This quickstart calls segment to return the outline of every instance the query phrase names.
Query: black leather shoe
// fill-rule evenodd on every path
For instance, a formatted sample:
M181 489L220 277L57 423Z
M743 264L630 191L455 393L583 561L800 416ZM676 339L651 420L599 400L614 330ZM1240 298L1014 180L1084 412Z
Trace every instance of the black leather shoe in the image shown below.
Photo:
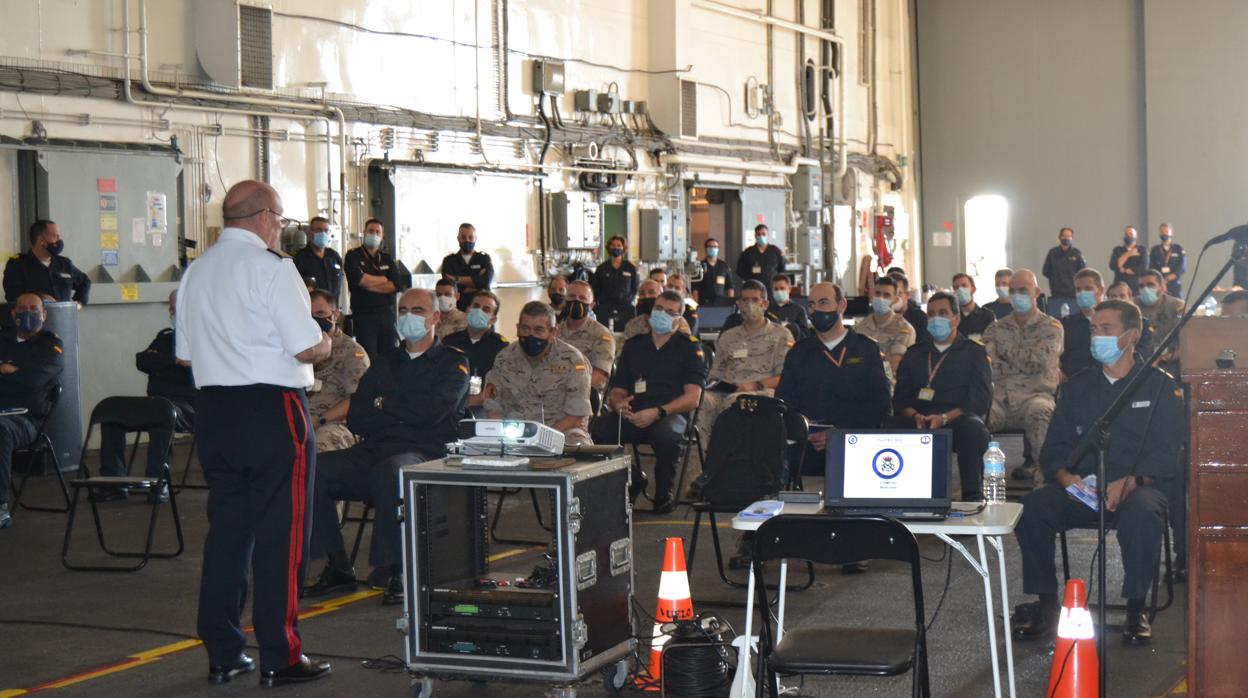
M750 568L752 559L750 554L746 553L739 553L733 555L730 559L728 565L729 569L734 570L746 570Z
M869 566L867 562L856 562L842 565L841 570L842 574L861 574L866 572L869 570Z
M91 501L98 503L125 500L128 496L128 492L123 487L108 487L104 488L96 488L92 490L91 497Z
M208 679L211 683L218 684L228 683L235 676L255 670L255 661L250 657L242 653L234 663L228 665L210 666Z
M656 497L652 511L656 514L669 514L675 511L678 505L677 501L671 494L659 497Z
M1018 467L1011 472L1011 478L1015 480L1026 481L1030 481L1034 479L1036 472L1036 464L1029 462Z
M1123 630L1123 639L1126 644L1135 645L1146 645L1151 644L1152 639L1151 626L1146 609L1137 611L1129 611L1126 626Z
M382 599L382 605L399 605L403 603L405 599L405 588L403 582L403 578L401 574L396 574L391 576L390 580L385 589Z
M1025 641L1037 639L1046 639L1055 634L1060 613L1060 605L1052 605L1039 601L1027 604L1022 604L1016 607L1011 619L1012 632L1015 639Z
M649 481L647 476L642 472L639 476L634 478L630 486L630 501L635 503L639 496L644 495L648 487Z
M323 661L314 661L301 655L300 661L283 669L274 671L265 671L261 673L260 682L261 687L273 687L292 683L312 681L327 676L331 673L331 663Z
M314 583L303 588L301 597L317 597L340 591L353 590L357 583L354 568L344 571L336 569L331 565L327 565Z

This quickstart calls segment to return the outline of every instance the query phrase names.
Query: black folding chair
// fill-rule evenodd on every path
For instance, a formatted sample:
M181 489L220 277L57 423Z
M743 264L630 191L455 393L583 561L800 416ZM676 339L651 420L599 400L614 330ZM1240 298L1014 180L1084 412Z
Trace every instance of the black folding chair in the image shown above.
M25 510L45 512L64 513L70 510L71 502L68 487L54 446L46 430L47 424L59 401L63 387L57 383L48 387L47 402L49 406L47 412L36 424L37 434L34 442L29 446L13 450L14 462L18 456L26 458L24 473L19 485L15 478L13 482L14 508L19 505ZM22 496L26 489L27 482L37 469L41 472L46 464L45 457L51 457L52 469L57 478L65 506L48 507L28 505L22 502Z
M1149 602L1149 620L1152 621L1160 611L1164 611L1172 605L1174 598L1174 579L1172 557L1172 541L1167 512L1164 518L1167 522L1163 539L1163 553L1158 562L1158 568L1155 572L1152 583ZM1059 532L1059 539L1064 579L1068 581L1071 577L1066 531ZM1159 605L1159 584L1164 577L1166 592L1166 601ZM1127 608L1125 604L1107 604L1106 610L1123 611ZM1115 530L1116 526L1112 520L1106 523L1109 531ZM1109 629L1120 629L1123 625L1106 623ZM1095 531L1097 526L1082 526L1077 528ZM1097 603L1104 603L1105 599L1099 599ZM1097 606L1095 602L1088 606Z
M779 515L762 523L755 535L752 562L755 578L762 579L765 562L787 559L838 565L873 559L893 560L910 563L914 606L913 628L846 627L788 627L778 643L768 608L768 591L765 584L757 584L761 623L758 682L755 695L761 698L765 683L773 698L779 695L778 675L821 675L896 676L912 671L912 696L930 697L920 556L916 539L902 523L883 517L851 517Z
M679 505L692 504L691 500L684 498L684 487L687 477L687 470L692 453L695 448L701 465L705 466L705 454L702 446L701 431L698 425L698 418L703 405L704 389L700 395L694 410L690 413L686 427L681 437L681 464L679 470L674 494ZM701 342L703 356L704 368L708 371L713 362L714 352L714 346L707 342ZM640 463L641 455L639 444L633 443L632 448L634 460ZM648 500L653 502L653 497L643 491L643 496Z
M176 502L176 493L170 486L171 477L169 459L172 448L172 439L164 455L159 477L109 476L92 476L85 460L87 446L97 425L115 427L128 433L149 432L154 429L176 429L177 409L168 399L157 397L110 397L100 402L92 412L83 445L79 476L69 482L74 490L62 550L62 562L66 569L88 571L136 571L144 567L151 558L171 558L179 556L184 548L184 538ZM142 551L114 550L106 542L97 502L92 495L96 489L122 487L146 489L150 494L151 511L145 546ZM81 565L70 563L69 550L79 497L83 489L87 490L100 549L112 557L138 559L138 563L131 565ZM176 551L168 552L152 552L161 499L158 495L162 488L169 488L168 503L172 513L177 543Z
M498 493L498 499L496 503L489 530L490 538L498 543L517 545L547 545L551 542L547 540L522 539L518 538L506 538L499 536L497 532L503 509L504 501L510 496L519 494L522 488L502 488ZM543 516L536 488L528 488L532 505L539 527L544 531L553 532L552 527L543 520Z
M364 509L360 516L354 518L350 514L352 501L344 501L340 525L340 529L345 527L348 523L357 523L357 528L350 557L350 564L354 569L366 527L375 520L371 515L373 507L369 501L362 502Z
M170 450L170 461L176 449L176 436L188 434L192 436L185 462L183 472L177 487L179 492L183 489L196 490L208 490L207 484L188 484L187 481L197 445L197 435L188 425L180 410L178 410L178 428L173 433ZM138 448L141 439L136 437L128 460L127 471L131 472Z

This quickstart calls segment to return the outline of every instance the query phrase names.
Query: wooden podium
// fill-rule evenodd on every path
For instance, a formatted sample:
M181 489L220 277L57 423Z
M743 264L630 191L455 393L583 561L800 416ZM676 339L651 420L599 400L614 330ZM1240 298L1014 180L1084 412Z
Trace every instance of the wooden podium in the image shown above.
M1190 422L1191 444L1188 539L1188 696L1242 696L1248 686L1248 665L1244 653L1245 620L1248 616L1248 319L1196 317L1182 330L1180 350L1184 381L1190 388ZM1227 348L1238 353L1234 369L1217 369L1216 359Z

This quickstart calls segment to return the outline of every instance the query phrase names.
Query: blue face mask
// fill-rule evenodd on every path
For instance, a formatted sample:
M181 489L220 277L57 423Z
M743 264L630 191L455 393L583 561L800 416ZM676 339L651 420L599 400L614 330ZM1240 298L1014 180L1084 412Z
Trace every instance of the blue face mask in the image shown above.
M767 236L763 235L756 235L756 243L759 247L767 244Z
M1124 352L1119 346L1117 336L1093 336L1091 339L1091 353L1094 359L1106 366L1112 365L1119 360Z
M1157 303L1159 299L1159 295L1157 290L1149 287L1141 287L1140 289L1139 296L1141 303L1146 306L1151 306Z
M425 318L422 316L408 313L400 316L396 324L396 331L403 340L413 342L419 342L426 336L428 331L425 322Z
M529 357L535 357L543 353L551 340L543 339L531 335L521 337L518 340L522 351Z
M1031 311L1033 307L1033 298L1028 294L1014 293L1010 295L1010 301L1013 311L1018 314L1025 314Z
M955 289L955 296L960 306L968 305L973 299L971 289L968 287L959 287Z
M489 327L491 318L485 311L480 308L471 308L467 314L467 324L471 330L481 331Z
M381 236L376 234L364 234L363 243L365 247L371 250L377 249L381 243Z
M892 305L890 301L886 299L878 297L873 297L871 303L873 312L878 315L885 315L892 311Z
M789 291L775 290L777 291L773 291L773 297L776 302L780 304L786 304L790 299L790 295Z
M15 323L19 331L26 334L33 334L41 329L43 322L41 315L38 311L31 310L17 313L15 317Z
M949 338L952 333L952 329L951 324L948 318L940 317L929 317L927 321L927 329L935 341L942 342Z
M719 251L719 247L707 247L706 250L706 257L710 259L714 259L718 257Z
M1095 307L1096 303L1096 296L1094 292L1090 291L1079 291L1076 295L1076 301L1078 306L1081 310L1088 311Z
M840 315L839 311L816 311L810 314L810 319L812 324L818 332L822 333L827 332L834 328L840 320Z
M313 232L311 239L314 246L322 249L326 248L329 242L329 236L328 232L322 231Z
M649 316L649 324L656 334L664 335L672 332L675 325L675 319L665 311L660 310L655 312L651 312Z

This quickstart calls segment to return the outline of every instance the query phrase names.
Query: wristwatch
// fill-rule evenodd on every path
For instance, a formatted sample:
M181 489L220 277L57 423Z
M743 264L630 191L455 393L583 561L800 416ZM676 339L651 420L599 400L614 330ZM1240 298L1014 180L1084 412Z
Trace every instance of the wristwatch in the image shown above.
M949 420L948 419L948 413L943 413L941 414L942 422L942 428L946 426L947 426Z
M668 416L668 412L664 406L660 406L657 408L659 416L659 419L664 419Z
M320 416L318 422L318 426L323 426L327 424L327 420L324 416Z
M374 407L379 410L385 409L383 407L384 400L384 396L378 396L373 402Z

